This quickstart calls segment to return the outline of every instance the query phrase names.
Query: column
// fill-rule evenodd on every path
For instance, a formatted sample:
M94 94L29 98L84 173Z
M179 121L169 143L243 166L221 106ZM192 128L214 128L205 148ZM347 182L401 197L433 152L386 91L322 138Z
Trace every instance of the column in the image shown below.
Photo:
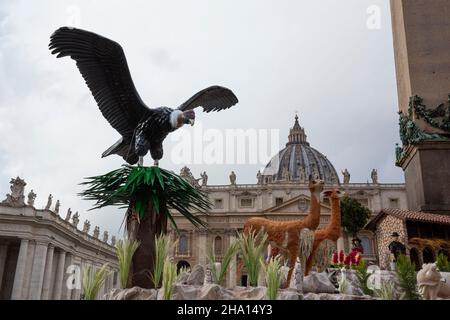
M50 288L52 275L54 271L53 267L54 246L50 243L47 253L46 262L46 266L44 276L42 292L42 296L41 299L44 300L48 300L50 296Z
M60 300L62 292L65 269L65 265L66 253L65 251L59 251L57 254L58 263L57 265L55 279L55 283L53 297L54 300Z
M341 232L340 236L337 241L337 249L338 255L340 251L345 251L343 252L347 251L345 249L345 244L344 235L343 237L344 233L344 232L341 227Z
M80 277L79 280L77 278L78 283L74 292L72 296L72 299L75 300L80 300L82 288L81 290L82 283L83 273L84 262L82 258L80 258L79 268L79 272L78 276ZM78 286L79 283L80 286Z
M62 292L62 299L69 300L71 300L71 297L73 290L72 288L69 289L67 285L67 281L69 277L73 275L72 273L70 274L66 273L68 267L73 264L73 255L70 253L68 253L66 257L66 261L64 269L64 277Z
M118 270L116 269L114 269L112 274L111 277L111 288L115 289L116 288L120 288L120 286L118 276ZM117 274L117 283L114 283L114 274Z
M113 269L111 270L110 281L110 289L114 289L114 276L115 270Z
M21 242L18 256L17 261L16 269L14 279L14 283L12 292L11 297L12 300L18 300L22 299L22 289L23 289L26 264L27 260L29 240L25 239L22 239Z
M2 281L3 279L6 262L8 248L8 244L7 243L4 243L0 244L0 290L2 286Z
M207 263L207 253L206 249L207 243L207 238L206 240L207 235L205 231L198 231L198 263L202 265L206 265Z
M37 242L35 248L35 253L34 258L31 275L30 288L29 295L31 300L40 300L41 298L45 268L46 264L48 243Z
M228 278L228 287L231 288L235 287L237 282L236 271L237 273L237 262L236 253L232 258L230 264ZM235 237L233 235L229 235L229 245L230 245L235 241Z

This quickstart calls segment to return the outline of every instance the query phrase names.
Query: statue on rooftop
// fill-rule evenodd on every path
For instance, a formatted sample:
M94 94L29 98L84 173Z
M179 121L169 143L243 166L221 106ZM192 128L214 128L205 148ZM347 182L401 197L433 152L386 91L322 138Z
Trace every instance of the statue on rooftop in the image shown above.
M24 197L24 188L26 185L25 181L18 177L14 178L16 179L11 179L10 184L10 186L11 194L7 194L5 200L1 203L6 204L14 207L18 207L25 206Z
M34 206L34 203L37 195L34 193L33 188L28 194L28 199L27 204L30 206Z
M115 246L116 242L116 237L114 236L112 236L111 241L111 246Z
M57 200L55 206L54 212L57 214L59 213L60 205L60 200Z
M66 221L70 221L70 220L72 213L71 208L69 208L66 215L65 220Z
M47 203L45 207L45 210L50 210L50 208L52 203L52 199L53 197L51 193L48 197Z
M90 221L86 220L85 220L83 228L83 232L88 233L89 233L90 228L91 224L90 226Z
M205 171L201 174L202 182L202 186L207 186L208 178L208 174L207 176L206 171Z
M73 215L72 220L72 225L76 228L79 222L79 216L80 218L78 211Z
M371 177L373 184L378 184L378 177L377 170L375 169L373 169L371 173Z
M260 170L259 169L256 176L257 178L257 184L259 185L263 184L263 178Z
M347 168L343 171L342 172L344 180L343 183L345 184L349 184L350 182L350 174L348 170L347 169Z
M103 242L107 242L108 241L109 235L108 231L104 231L103 236Z
M231 186L232 185L236 185L236 175L234 171L232 171L229 177L230 181Z
M97 239L99 238L100 230L98 226L95 226L93 233L93 237Z
M180 176L182 177L189 182L192 186L196 187L200 187L199 180L203 179L202 178L196 179L189 168L185 166L180 171Z

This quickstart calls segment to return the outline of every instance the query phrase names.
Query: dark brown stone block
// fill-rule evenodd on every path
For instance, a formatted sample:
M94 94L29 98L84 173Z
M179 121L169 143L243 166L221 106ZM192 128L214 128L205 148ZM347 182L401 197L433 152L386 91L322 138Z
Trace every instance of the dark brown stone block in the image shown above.
M423 142L416 146L408 148L406 157L402 163L402 167L405 173L405 177L408 202L408 206L410 210L444 214L450 214L450 141L448 142Z

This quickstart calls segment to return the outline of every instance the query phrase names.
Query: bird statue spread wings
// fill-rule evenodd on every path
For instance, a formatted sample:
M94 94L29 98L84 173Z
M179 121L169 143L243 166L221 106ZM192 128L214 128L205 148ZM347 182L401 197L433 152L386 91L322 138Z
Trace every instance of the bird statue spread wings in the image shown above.
M186 124L194 124L195 116L194 109L201 106L205 112L218 111L230 108L238 103L238 99L231 90L218 86L212 86L201 91L196 94L176 109L165 107L150 109L141 99L134 85L122 47L116 42L91 32L75 28L61 27L51 37L49 48L53 54L57 54L57 58L68 56L75 60L76 64L100 109L109 124L121 134L122 138L105 151L101 157L105 157L114 154L122 156L125 161L130 164L142 163L144 156L150 151L156 165L163 155L163 148L162 144L167 135Z

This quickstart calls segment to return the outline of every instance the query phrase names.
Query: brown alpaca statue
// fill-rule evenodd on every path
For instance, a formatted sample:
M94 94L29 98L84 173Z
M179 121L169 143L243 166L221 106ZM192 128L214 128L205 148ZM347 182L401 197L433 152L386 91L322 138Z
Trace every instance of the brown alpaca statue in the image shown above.
M326 240L336 242L340 236L341 232L341 218L340 199L344 194L338 190L334 189L332 191L328 191L324 192L324 197L329 197L331 205L331 218L329 223L324 229L316 230L314 232L314 237L312 250L310 255L306 263L305 271L305 275L308 275L313 265L315 258L315 256L321 243Z
M245 223L243 233L247 234L251 232L259 233L262 229L268 236L267 240L273 249L272 250L271 256L276 255L280 249L281 250L287 253L287 257L289 260L289 270L286 283L289 284L299 251L300 231L305 228L312 230L315 230L318 226L320 222L320 195L323 189L324 182L321 180L314 180L310 175L309 180L309 189L311 193L310 210L306 218L302 220L284 221L275 221L263 218L251 218ZM238 272L242 268L242 264L238 267Z

